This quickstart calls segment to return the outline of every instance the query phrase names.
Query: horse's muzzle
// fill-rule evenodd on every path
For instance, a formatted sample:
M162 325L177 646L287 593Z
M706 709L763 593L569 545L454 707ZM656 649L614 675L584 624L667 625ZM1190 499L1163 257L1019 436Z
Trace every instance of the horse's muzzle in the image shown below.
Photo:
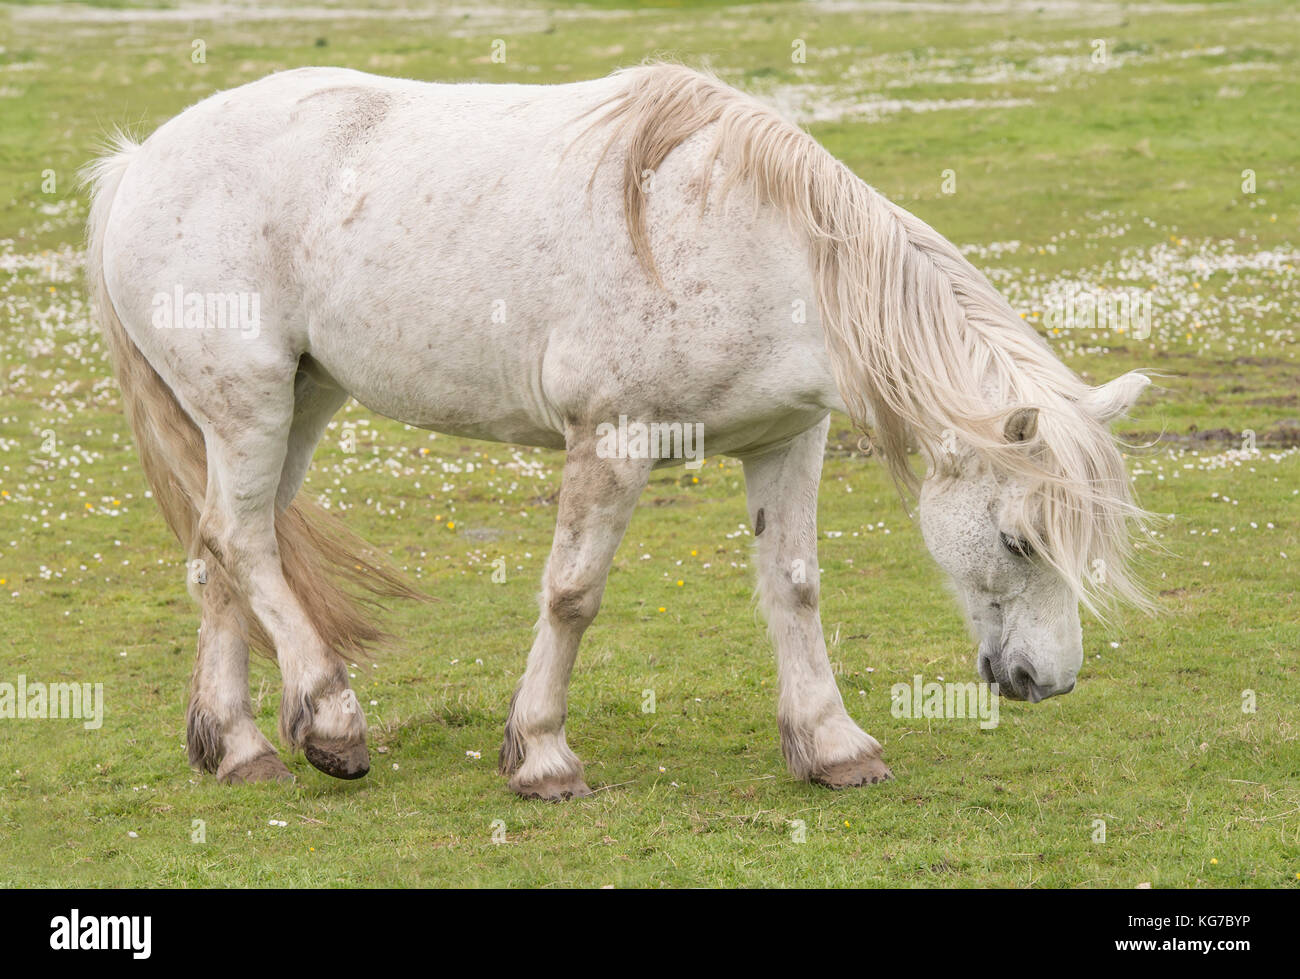
M1075 679L1070 677L1068 685L1039 677L1033 666L1026 658L1014 654L1006 655L1001 647L996 647L981 642L977 662L978 673L985 682L997 684L999 695L1014 700L1037 703L1050 697L1068 694L1074 689Z

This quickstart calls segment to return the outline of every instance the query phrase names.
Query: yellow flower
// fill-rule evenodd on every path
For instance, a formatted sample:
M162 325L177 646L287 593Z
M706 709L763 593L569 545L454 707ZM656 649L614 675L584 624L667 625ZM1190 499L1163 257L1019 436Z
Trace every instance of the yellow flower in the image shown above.
M683 587L684 583L684 581L680 579L675 584L679 587Z
M691 557L697 556L697 550L693 549L692 549L690 553Z
M1212 866L1213 865L1217 865L1218 861L1217 858L1211 858L1210 862Z
M446 525L448 530L453 530L455 525L453 521L448 521Z
M666 607L662 606L660 606L657 610L661 613L666 612Z

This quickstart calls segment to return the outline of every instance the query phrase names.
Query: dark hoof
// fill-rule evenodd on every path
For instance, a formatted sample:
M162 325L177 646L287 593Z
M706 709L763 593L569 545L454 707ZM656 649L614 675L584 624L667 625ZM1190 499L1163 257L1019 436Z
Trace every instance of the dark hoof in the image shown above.
M575 798L587 797L594 794L580 775L566 776L550 776L534 782L522 783L517 778L512 778L509 784L510 789L523 798L557 802Z
M218 774L218 782L229 785L238 785L265 782L294 783L295 778L278 756L273 752L266 752Z
M839 789L879 783L892 779L892 772L879 756L864 755L856 758L833 764L813 774L809 779L814 783L833 789Z
M322 772L339 779L352 780L360 778L369 772L369 756L365 741L350 741L343 739L323 739L316 741L308 741L304 746L304 753L309 763Z

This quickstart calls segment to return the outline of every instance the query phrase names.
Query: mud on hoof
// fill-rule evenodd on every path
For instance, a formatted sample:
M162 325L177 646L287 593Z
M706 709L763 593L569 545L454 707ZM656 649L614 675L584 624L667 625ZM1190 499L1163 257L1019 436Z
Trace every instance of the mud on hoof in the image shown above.
M587 797L594 794L581 775L558 775L549 775L537 780L525 783L521 781L517 775L510 780L508 788L525 799L537 799L546 801L557 802L575 798Z
M843 761L824 766L810 774L809 781L833 789L839 789L880 783L893 778L891 770L878 755L865 754Z
M227 785L238 785L268 782L293 783L295 778L280 758L271 750L236 765L225 771L219 771L217 775L218 781Z
M339 738L327 738L313 739L309 738L303 746L303 751L309 763L319 770L336 778L350 780L361 778L369 772L369 755L365 742Z

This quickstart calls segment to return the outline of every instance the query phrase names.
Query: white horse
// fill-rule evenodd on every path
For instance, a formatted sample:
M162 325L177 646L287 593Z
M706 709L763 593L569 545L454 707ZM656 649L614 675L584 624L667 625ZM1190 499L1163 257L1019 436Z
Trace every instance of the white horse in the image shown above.
M410 594L398 576L295 496L325 425L349 396L385 416L442 433L566 450L554 542L543 576L537 632L507 718L499 765L517 794L554 800L588 794L581 763L565 742L567 688L581 636L597 612L611 561L652 467L676 464L669 439L609 439L610 426L681 426L704 435L709 452L743 459L760 594L779 661L779 732L793 774L835 788L888 779L879 744L847 714L829 663L818 614L815 506L830 411L840 410L869 432L902 489L920 487L919 520L930 552L952 578L979 639L979 673L1005 694L1034 701L1071 690L1082 658L1078 603L1142 596L1124 570L1138 511L1106 423L1129 408L1148 380L1136 373L1090 388L1066 367L947 240L859 180L798 127L716 79L679 66L651 64L590 82L552 86L429 84L324 67L289 71L204 99L137 144L125 139L93 166L88 265L99 314L153 495L190 555L203 616L187 726L191 761L227 783L291 777L250 713L249 644L274 651L284 678L281 738L329 775L356 778L368 770L364 717L349 686L345 660L378 635L339 576L382 593ZM906 457L914 445L928 466L921 483Z

